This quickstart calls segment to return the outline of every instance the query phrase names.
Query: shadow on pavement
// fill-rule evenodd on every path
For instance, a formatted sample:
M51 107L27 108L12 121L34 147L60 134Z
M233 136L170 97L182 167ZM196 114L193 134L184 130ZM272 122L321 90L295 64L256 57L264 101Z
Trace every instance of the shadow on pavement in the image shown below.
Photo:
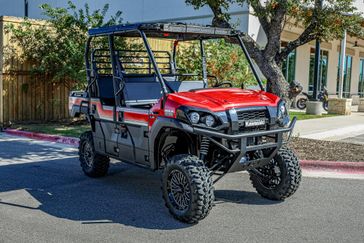
M218 204L226 202L233 203L241 204L258 205L269 205L281 203L280 201L274 201L263 198L257 193L256 192L252 192L233 190L215 190L215 204Z
M110 169L110 176L98 179L93 179L85 176L78 165L78 159L63 159L50 161L0 166L0 204L29 209L40 210L50 215L60 218L79 221L83 224L116 223L142 228L153 229L177 229L191 226L178 222L170 215L165 207L161 196L159 174L123 164L113 164ZM27 199L22 200L19 204L19 200L13 201L11 196L9 200L4 193L23 189L32 196L31 202L35 200L39 202L37 207L27 205Z
M15 164L0 166L0 204L28 209L40 210L50 215L60 218L79 221L83 224L94 224L117 223L141 228L170 230L190 227L191 225L181 223L173 218L165 207L162 199L160 187L160 174L132 166L120 163L111 165L109 176L98 179L89 178L84 175L79 167L77 159L61 159L57 160L19 164ZM268 204L273 202L261 198L256 193L228 190L216 190L217 204L222 201L249 204ZM5 197L10 193L20 193L14 190L24 190L32 196L31 201L37 200L39 207L27 205L27 199L13 201L11 197Z
M38 157L46 157L50 158L53 157L58 158L61 156L68 156L75 155L74 151L70 149L66 151L61 151L59 148L47 146L40 146L36 143L32 143L15 138L10 141L5 141L7 140L1 141L0 139L0 162L7 160L16 159L20 160L24 159L28 159L35 156Z

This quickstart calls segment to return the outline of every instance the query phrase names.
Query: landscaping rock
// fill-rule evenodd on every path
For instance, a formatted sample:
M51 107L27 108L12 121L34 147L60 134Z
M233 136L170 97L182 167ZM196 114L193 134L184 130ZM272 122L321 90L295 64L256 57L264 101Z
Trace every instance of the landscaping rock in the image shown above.
M343 142L338 142L317 140L302 138L293 137L290 142L290 147L295 151L297 155L300 160L313 160L336 161L364 162L364 145L360 145Z

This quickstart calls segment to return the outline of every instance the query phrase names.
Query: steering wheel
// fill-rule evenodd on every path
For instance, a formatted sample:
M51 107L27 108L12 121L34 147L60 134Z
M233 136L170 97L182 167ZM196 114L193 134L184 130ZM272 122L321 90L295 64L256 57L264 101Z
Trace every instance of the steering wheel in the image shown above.
M227 85L229 87L233 87L233 84L229 81L224 81L222 82L217 83L213 86L216 87L220 87L224 85Z

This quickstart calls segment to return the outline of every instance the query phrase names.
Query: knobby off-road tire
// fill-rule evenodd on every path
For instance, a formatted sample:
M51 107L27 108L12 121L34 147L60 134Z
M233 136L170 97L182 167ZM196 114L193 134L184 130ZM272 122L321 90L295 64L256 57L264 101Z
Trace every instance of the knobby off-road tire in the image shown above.
M301 180L301 170L298 159L291 149L283 146L269 164L261 168L258 168L258 171L268 177L261 177L254 173L250 173L250 179L253 186L259 194L263 197L273 200L283 200L294 194L298 188Z
M162 176L162 191L165 204L171 214L177 219L183 222L190 223L196 223L200 220L204 219L209 213L212 207L214 200L213 182L209 170L199 158L195 156L184 154L182 155L176 155L172 157L165 167Z
M323 109L326 111L328 111L328 101L323 101L322 106L323 104Z
M110 160L107 156L104 156L97 153L94 148L93 136L91 131L83 133L80 137L79 148L79 156L80 164L84 173L88 176L93 177L101 177L106 175L108 171Z

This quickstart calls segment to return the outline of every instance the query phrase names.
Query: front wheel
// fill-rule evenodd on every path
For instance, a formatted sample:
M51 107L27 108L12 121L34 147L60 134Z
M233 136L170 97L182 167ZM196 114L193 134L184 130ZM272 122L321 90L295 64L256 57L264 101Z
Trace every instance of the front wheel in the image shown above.
M165 167L162 177L162 188L163 196L166 206L171 214L177 219L183 222L190 223L196 223L206 217L211 210L214 199L213 184L210 172L201 160L195 156L189 155L175 155L170 160Z
M282 147L270 162L265 166L258 168L254 170L250 171L250 179L253 186L260 195L266 198L273 200L283 200L294 194L298 188L301 180L301 170L298 159L291 149L284 147Z
M301 110L304 110L306 107L307 99L305 98L301 98L299 99L298 99L296 103L296 107Z
M79 150L79 158L82 169L87 176L94 177L101 177L106 175L108 171L110 159L106 156L101 155L96 152L94 148L94 144L93 139L92 132L88 131L80 135Z

